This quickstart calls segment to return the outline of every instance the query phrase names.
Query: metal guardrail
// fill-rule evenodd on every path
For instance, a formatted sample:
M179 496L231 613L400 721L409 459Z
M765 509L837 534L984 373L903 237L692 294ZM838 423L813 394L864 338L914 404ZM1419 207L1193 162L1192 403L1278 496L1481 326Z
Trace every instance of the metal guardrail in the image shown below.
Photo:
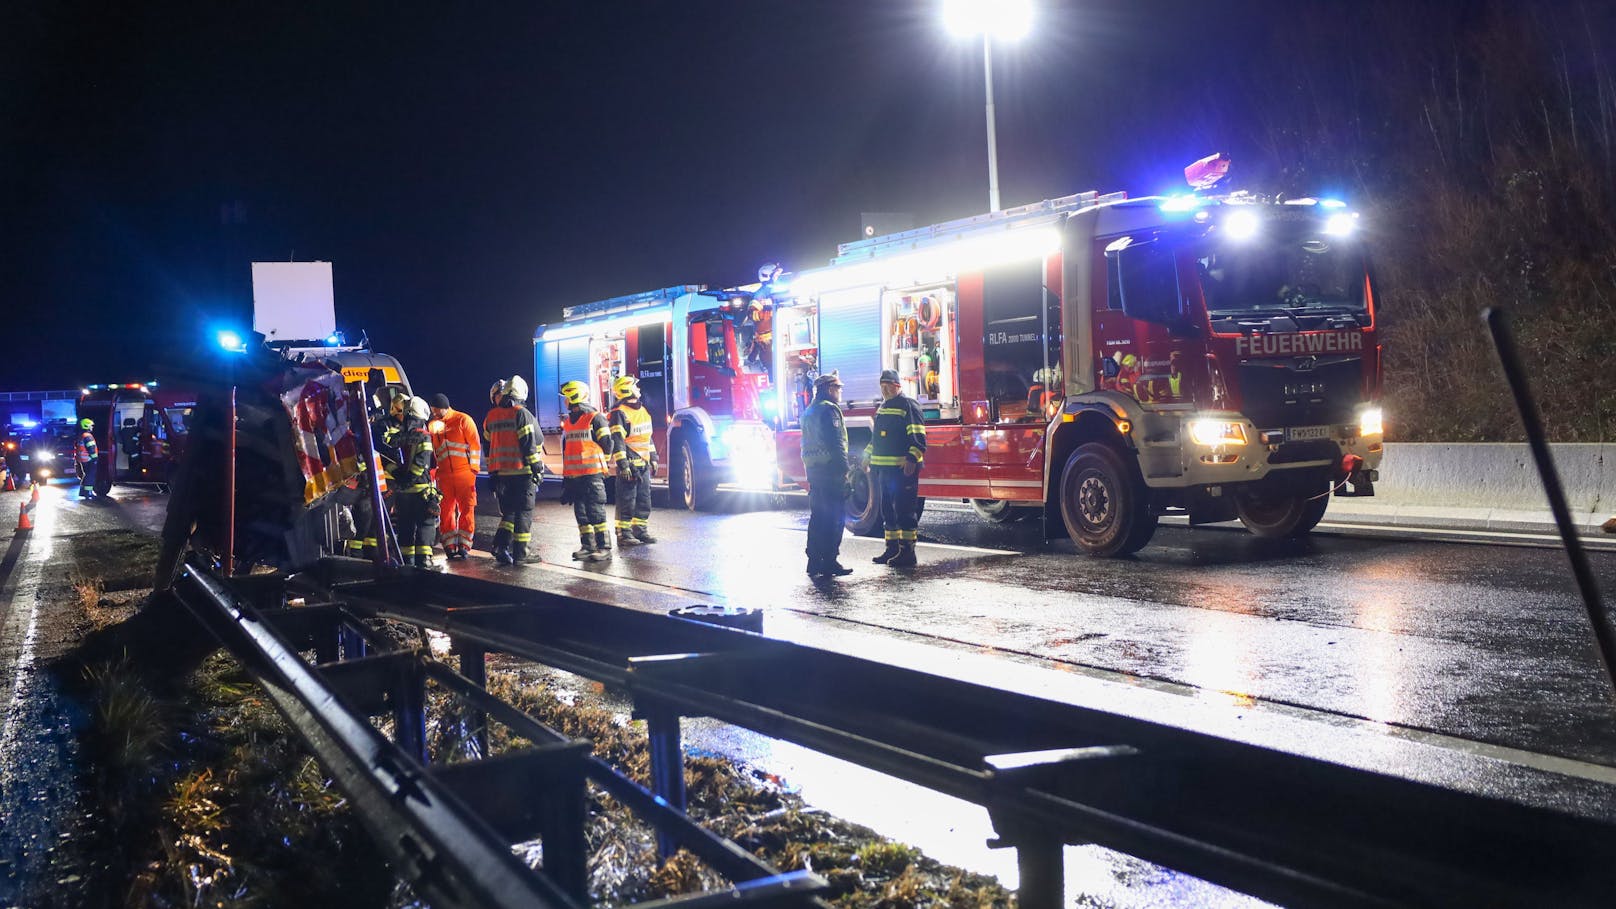
M932 675L699 623L463 577L414 573L372 580L361 563L327 559L316 573L293 580L311 593L339 598L358 614L390 618L445 632L461 647L509 654L628 688L651 739L654 790L675 807L683 804L679 719L704 715L795 743L986 806L1004 845L1017 848L1022 875L1020 902L1031 909L1052 909L1063 904L1062 845L1096 843L1275 902L1325 906L1449 905L1606 906L1616 888L1616 819L1592 819L1263 748L1128 717Z
M392 866L425 900L438 907L533 907L577 909L588 906L585 781L594 782L654 828L669 850L684 847L734 883L730 890L648 902L640 906L698 909L707 905L814 906L825 882L810 872L780 873L734 844L703 829L682 812L590 754L590 743L568 738L487 693L481 683L483 652L475 649L461 655L471 679L413 651L395 649L338 602L286 609L286 579L274 574L222 580L195 559L186 563L172 588L179 599L247 669L342 790ZM426 684L429 679L471 707L478 754L487 755L486 722L491 717L536 747L495 757L434 766L426 742ZM542 844L542 873L530 870L511 853L510 844L535 839ZM390 741L368 721L372 716L391 716L394 734ZM312 649L317 662L311 666L299 654Z

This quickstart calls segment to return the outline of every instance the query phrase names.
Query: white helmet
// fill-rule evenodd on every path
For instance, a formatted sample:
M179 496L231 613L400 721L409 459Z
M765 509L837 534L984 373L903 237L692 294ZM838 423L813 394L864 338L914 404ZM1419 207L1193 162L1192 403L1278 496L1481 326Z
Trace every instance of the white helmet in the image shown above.
M409 399L407 406L407 412L410 417L418 420L425 421L430 417L430 409L426 400L418 396L414 396Z
M526 402L529 391L526 382L519 376L513 375L496 386L493 396L496 400L501 397L508 396L518 403Z

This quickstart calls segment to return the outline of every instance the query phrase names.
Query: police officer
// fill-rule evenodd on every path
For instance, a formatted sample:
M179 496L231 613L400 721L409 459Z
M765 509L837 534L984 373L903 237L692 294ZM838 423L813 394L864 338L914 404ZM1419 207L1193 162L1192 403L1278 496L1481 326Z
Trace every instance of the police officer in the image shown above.
M915 401L903 393L898 373L888 368L880 374L879 381L884 400L876 413L871 444L865 452L874 483L880 491L881 514L885 533L886 549L872 561L894 567L913 567L917 564L915 553L919 512L918 488L920 470L926 453L926 438L923 412Z
M844 576L852 573L852 569L842 566L838 559L844 525L848 443L840 405L843 384L834 370L814 379L815 399L801 414L801 457L809 484L810 514L807 537L808 575L813 576Z
M656 539L649 533L648 522L651 511L650 481L655 472L657 456L653 438L654 423L651 413L643 406L636 378L624 375L613 381L613 393L618 402L609 419L615 450L612 456L616 467L616 534L619 547L655 543Z
M439 504L440 494L434 483L431 471L434 464L433 442L425 427L430 414L428 403L420 397L410 397L406 403L396 438L401 454L400 461L392 470L393 514L402 557L405 563L424 569L432 568L432 552L440 513Z
M568 414L563 420L564 503L572 503L581 541L580 549L572 553L575 560L599 562L611 558L612 550L608 534L604 480L608 462L614 457L616 448L607 418L588 402L589 388L581 381L570 381L562 385L559 393L568 405Z
M531 524L536 492L541 479L543 446L536 419L523 405L528 397L528 386L519 375L495 383L490 391L490 401L494 405L485 418L482 428L489 444L487 468L492 478L501 514L501 521L493 539L492 552L498 562L505 565L514 565L526 559L531 538Z
M97 444L93 433L94 421L89 418L82 418L79 424L81 431L75 447L75 457L80 478L79 498L92 499L98 497L94 489L96 478L98 459Z

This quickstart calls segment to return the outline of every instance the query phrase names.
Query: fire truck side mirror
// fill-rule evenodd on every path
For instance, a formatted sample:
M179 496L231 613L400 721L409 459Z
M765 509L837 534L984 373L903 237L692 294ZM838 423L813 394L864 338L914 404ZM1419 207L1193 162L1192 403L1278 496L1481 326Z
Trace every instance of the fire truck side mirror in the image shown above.
M1113 245L1105 254L1112 260L1111 276L1118 284L1118 294L1124 313L1134 319L1161 324L1180 331L1189 327L1183 309L1174 251L1156 238L1147 241Z

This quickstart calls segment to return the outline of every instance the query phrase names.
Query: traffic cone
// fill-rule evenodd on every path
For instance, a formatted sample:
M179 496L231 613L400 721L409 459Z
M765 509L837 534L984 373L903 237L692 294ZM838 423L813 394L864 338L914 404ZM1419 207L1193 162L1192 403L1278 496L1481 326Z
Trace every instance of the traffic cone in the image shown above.
M8 470L5 475L4 486L4 491L15 491L16 487L14 479L11 473Z
M17 532L33 530L33 523L31 517L31 507L32 503L22 503L19 507L19 518L16 530Z
M39 491L39 486L37 482L34 482L31 486L31 491L30 504L37 504L40 496Z

